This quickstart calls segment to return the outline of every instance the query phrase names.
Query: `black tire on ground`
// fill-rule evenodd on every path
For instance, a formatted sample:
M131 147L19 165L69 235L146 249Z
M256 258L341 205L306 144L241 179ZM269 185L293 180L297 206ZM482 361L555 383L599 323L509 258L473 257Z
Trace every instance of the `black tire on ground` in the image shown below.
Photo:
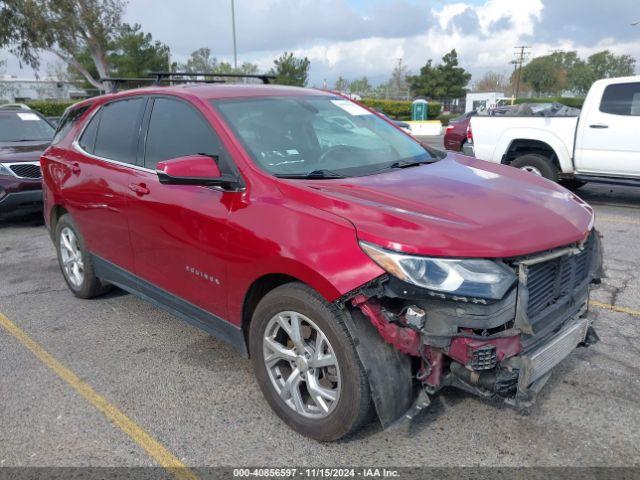
M259 385L267 401L278 416L293 429L303 435L319 441L334 441L352 434L371 418L372 408L372 400L367 376L355 349L354 342L345 325L342 313L326 301L310 287L300 283L289 283L276 288L267 294L260 302L255 311L250 325L249 342L252 365ZM340 394L333 410L324 418L308 418L297 412L281 399L271 381L264 360L263 336L271 319L278 314L287 311L294 311L307 317L317 325L332 346L340 371Z
M574 191L580 188L586 184L586 182L574 179L562 179L564 180L560 180L560 184L564 187L572 191Z
M102 295L111 289L111 285L103 283L100 279L95 276L94 269L91 259L79 230L69 214L64 214L59 219L56 225L54 238L58 260L63 276L69 288L76 297L87 299ZM70 229L74 234L77 240L77 245L81 254L84 273L82 282L78 285L74 285L67 276L63 263L61 248L61 233L66 228Z
M551 160L544 156L539 154L526 154L516 158L516 159L512 161L510 165L516 168L525 170L529 168L540 173L543 177L556 182L558 181L558 170Z

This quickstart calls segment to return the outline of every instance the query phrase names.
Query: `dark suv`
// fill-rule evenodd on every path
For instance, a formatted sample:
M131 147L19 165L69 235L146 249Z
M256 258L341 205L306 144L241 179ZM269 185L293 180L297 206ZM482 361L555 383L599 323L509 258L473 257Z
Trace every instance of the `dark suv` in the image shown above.
M54 129L48 121L38 113L23 107L0 107L0 213L36 211L42 209L42 199L40 157L42 153L49 144L54 134Z
M295 430L319 440L334 440L356 430L374 410L384 427L428 403L428 397L449 386L519 405L529 405L556 365L578 347L597 340L586 311L590 283L600 278L601 257L592 209L572 193L548 180L513 168L429 149L371 110L331 92L264 85L188 86L133 90L84 101L66 112L51 147L43 155L45 218L57 250L61 270L71 291L80 298L95 297L116 284L233 345L242 355L250 356L260 388L276 413Z

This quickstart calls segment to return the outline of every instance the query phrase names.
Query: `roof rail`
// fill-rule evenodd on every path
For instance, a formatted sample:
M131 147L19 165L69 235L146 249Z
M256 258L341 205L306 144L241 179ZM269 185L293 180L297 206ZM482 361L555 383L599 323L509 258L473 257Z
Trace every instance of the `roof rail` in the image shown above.
M153 77L114 77L106 78L102 77L98 80L101 82L110 82L112 86L110 93L117 93L117 84L128 83L132 83L147 82L156 85L162 82L181 83L224 83L224 80L188 79L173 79Z
M254 78L259 79L265 84L269 84L271 80L277 78L273 75L261 74L210 73L184 72L150 72L148 77L112 77L108 78L100 77L99 82L109 82L112 84L111 93L117 92L117 85L125 83L147 82L157 85L164 82L177 83L225 83L224 78ZM190 77L188 78L172 78L174 77ZM204 78L189 78L191 77L206 77Z
M158 81L166 80L171 78L171 81L179 81L179 79L174 79L171 77L205 77L228 78L251 78L260 79L265 84L269 84L270 80L274 80L277 76L266 74L251 74L229 73L203 72L150 72L150 75L155 75ZM188 81L194 81L193 79Z

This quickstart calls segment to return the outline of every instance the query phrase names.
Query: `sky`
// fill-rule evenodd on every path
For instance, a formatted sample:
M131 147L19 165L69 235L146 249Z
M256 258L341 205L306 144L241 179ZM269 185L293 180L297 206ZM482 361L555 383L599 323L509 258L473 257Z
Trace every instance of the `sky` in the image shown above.
M640 25L632 26L632 22L640 19L640 3L636 0L473 0L460 1L423 0L235 0L238 64L246 61L257 63L262 71L268 70L276 57L286 50L311 60L310 85L322 86L325 81L331 87L339 75L352 80L366 75L374 84L387 80L398 58L414 73L431 58L437 63L443 55L453 48L457 50L461 64L477 78L489 70L508 74L513 68L509 63L514 57L514 46L530 45L532 56L544 55L558 49L578 51L582 57L605 48L637 58L640 72ZM142 24L143 29L171 47L173 60L184 61L192 50L207 46L219 60L233 60L230 0L183 0L179 1L129 0L124 21ZM29 69L20 70L17 60L7 52L0 50L0 59L7 59L6 73L33 76ZM43 65L53 60L45 57ZM40 71L46 73L46 65Z

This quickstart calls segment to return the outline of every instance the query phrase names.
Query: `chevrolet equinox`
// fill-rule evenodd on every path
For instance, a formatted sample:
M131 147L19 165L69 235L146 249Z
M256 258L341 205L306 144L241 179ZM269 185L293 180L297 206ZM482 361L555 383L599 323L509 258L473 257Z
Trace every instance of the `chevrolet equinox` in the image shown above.
M242 356L250 357L259 386L272 409L293 429L316 440L331 441L352 433L374 414L384 427L409 417L428 404L430 397L449 385L485 398L498 397L517 408L529 406L555 366L579 346L586 346L598 340L587 314L589 285L602 277L600 238L594 227L594 212L586 203L562 187L531 173L426 147L374 111L331 92L279 86L217 84L143 88L92 98L70 107L62 119L51 145L42 156L45 217L66 283L78 298L94 298L116 285L233 345Z

